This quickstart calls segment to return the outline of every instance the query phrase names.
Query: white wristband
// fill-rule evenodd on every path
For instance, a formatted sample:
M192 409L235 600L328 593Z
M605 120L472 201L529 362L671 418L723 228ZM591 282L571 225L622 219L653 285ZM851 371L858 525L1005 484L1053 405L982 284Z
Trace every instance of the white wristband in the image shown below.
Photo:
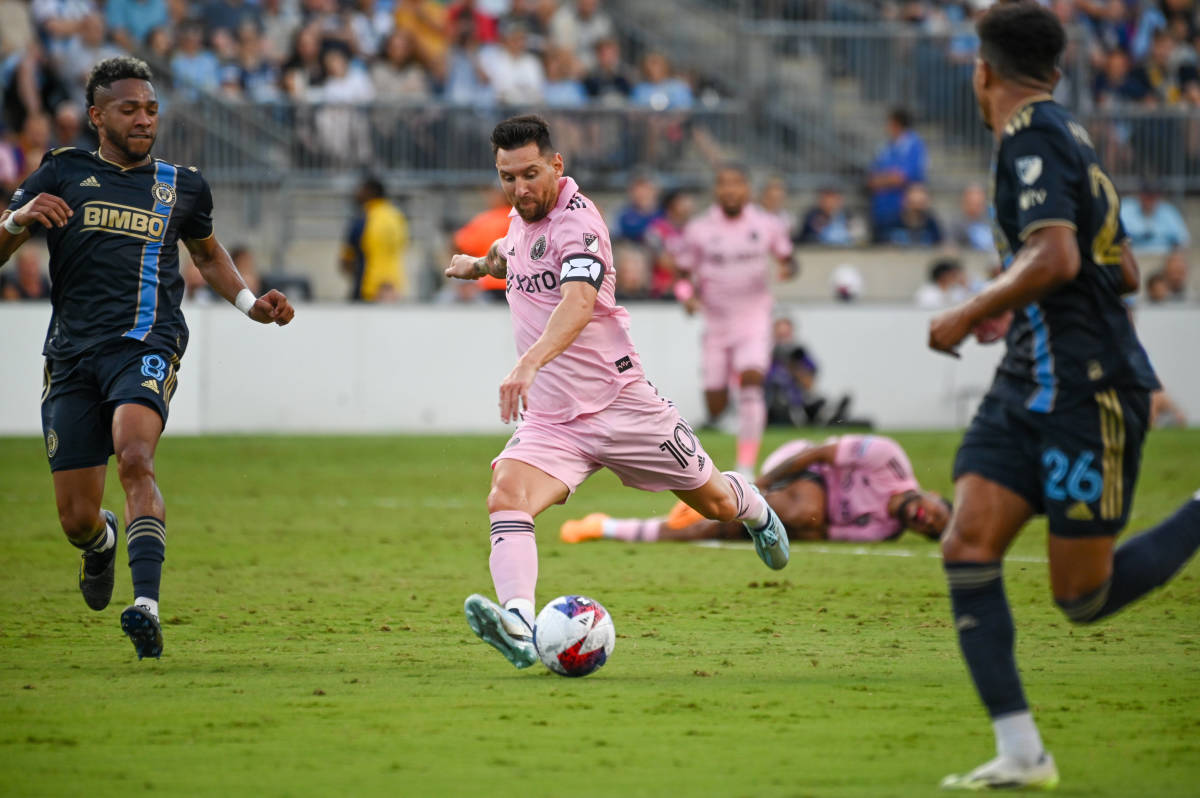
M238 310L249 316L250 311L256 302L256 298L252 292L247 288L243 288L236 297L234 303Z
M4 221L3 226L6 231L13 235L18 235L22 233L26 230L26 226L21 225L15 222L15 214L10 214Z

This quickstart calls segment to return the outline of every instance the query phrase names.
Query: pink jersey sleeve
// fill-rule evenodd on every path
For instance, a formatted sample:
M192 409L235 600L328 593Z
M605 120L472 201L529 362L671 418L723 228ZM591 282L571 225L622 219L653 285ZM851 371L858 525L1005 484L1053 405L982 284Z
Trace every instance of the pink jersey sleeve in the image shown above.
M699 263L699 253L696 241L697 235L695 221L688 223L679 237L671 253L675 261L676 268L684 272L694 272Z
M789 232L785 223L777 217L772 217L773 234L770 243L770 250L773 255L781 260L788 258L793 254L794 248Z

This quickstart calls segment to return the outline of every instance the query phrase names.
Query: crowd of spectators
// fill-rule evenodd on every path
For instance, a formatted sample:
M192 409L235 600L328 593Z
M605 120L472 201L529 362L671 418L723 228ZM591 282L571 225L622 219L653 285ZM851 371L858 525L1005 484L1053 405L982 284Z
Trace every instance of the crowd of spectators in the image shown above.
M121 53L135 53L153 66L158 85L173 87L175 101L190 102L205 94L228 102L273 105L275 118L298 127L310 151L328 155L341 165L354 165L371 148L373 134L389 135L403 121L406 140L437 139L442 133L411 118L418 107L434 100L482 111L533 106L556 110L595 106L685 112L697 103L697 77L676 71L664 53L645 51L636 65L623 56L617 29L601 0L123 0L0 0L0 90L4 107L0 130L9 153L0 153L0 183L6 185L31 171L21 152L48 138L53 145L91 140L83 120L83 88L87 73L98 60ZM372 118L365 117L358 107L370 103L378 105ZM299 122L290 113L316 108Z

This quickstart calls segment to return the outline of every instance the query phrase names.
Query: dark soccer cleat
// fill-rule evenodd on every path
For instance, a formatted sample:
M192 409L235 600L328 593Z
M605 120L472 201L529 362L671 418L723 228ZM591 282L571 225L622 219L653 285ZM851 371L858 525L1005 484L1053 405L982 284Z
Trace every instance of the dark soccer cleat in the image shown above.
M137 604L127 607L121 614L121 627L133 644L139 660L147 657L160 658L163 648L163 638L159 620L146 608Z
M114 587L115 556L117 548L114 541L114 546L104 552L83 552L79 572L79 589L88 607L96 611L104 610L110 602ZM104 510L107 525L113 529L115 535L118 528L116 516L110 511Z

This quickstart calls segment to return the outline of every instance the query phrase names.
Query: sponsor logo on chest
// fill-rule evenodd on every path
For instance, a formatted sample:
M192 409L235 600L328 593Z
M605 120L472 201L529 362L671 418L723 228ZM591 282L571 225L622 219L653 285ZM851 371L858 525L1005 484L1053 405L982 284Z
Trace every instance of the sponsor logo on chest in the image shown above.
M524 275L510 271L507 278L506 293L513 293L536 294L557 289L559 283L558 276L552 270L544 270L530 275Z
M160 214L126 205L101 201L90 201L83 204L83 231L95 230L123 235L154 243L162 242L167 226L168 214Z

